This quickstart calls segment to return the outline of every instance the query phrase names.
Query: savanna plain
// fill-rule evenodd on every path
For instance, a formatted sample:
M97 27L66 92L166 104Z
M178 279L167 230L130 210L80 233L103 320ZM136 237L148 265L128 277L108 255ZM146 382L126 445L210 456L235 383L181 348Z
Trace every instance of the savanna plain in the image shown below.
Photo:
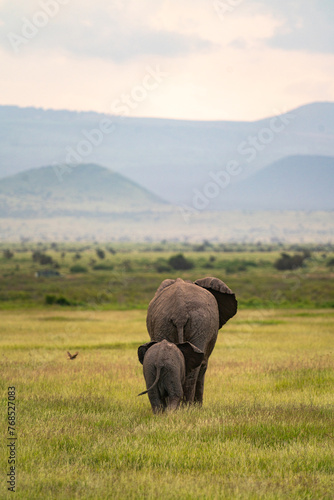
M237 245L168 243L128 244L24 243L0 246L0 364L2 409L1 485L0 498L37 499L295 499L332 499L334 490L333 381L334 286L333 282L334 250L332 246ZM142 368L137 358L137 346L149 340L145 322L148 303L162 279L179 277L192 280L207 276L215 276L223 280L237 295L239 312L220 330L206 376L203 407L186 407L171 413L153 415L147 396L136 397L145 387ZM16 435L16 493L8 492L5 476L9 471L7 442L8 434L7 400L9 387L15 387ZM68 360L66 352L80 352L75 360Z

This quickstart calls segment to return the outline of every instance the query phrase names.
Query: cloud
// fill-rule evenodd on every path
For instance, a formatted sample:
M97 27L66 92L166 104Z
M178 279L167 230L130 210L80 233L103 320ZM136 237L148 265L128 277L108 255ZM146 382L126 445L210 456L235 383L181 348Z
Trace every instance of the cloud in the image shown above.
M308 0L307 2L299 0L282 0L278 2L275 0L254 0L252 7L279 19L280 21L275 33L267 39L266 44L274 48L279 48L285 50L296 50L314 53L334 53L334 13L332 0Z
M22 44L22 49L26 45L29 50L56 51L82 57L109 59L115 62L120 63L145 55L157 55L163 57L176 57L209 50L215 46L212 42L196 34L185 34L172 30L151 28L145 18L146 11L152 15L154 8L150 0L144 1L142 10L133 9L124 9L123 2L112 2L108 4L103 0L98 0L94 3L89 1L85 3L84 9L74 1L68 3L60 0L41 0L34 8L27 11L26 7L21 1L21 11L17 4L14 10L12 2L6 1L2 2L0 18L0 44L8 50L13 50L13 45L9 33L21 36L27 31L26 27L30 22L34 26L41 19L48 17L45 26L39 27L36 36L32 37L27 44ZM48 15L47 5L53 5L53 13Z
M222 21L214 8L214 1L208 4L205 0L186 1L172 9L168 0L141 0L140 4L135 0L86 0L83 4L81 0L38 0L27 2L23 0L0 0L0 45L10 51L14 50L7 36L10 32L21 35L24 20L32 21L38 12L44 12L48 5L58 5L56 15L50 15L46 26L38 30L38 35L29 41L24 48L26 52L39 51L54 51L79 57L98 58L123 63L143 56L180 57L195 53L207 53L217 49L217 34L221 31L221 43L232 27L246 31L239 31L228 42L241 50L249 47L249 41L260 40L263 47L311 52L334 53L334 11L331 0L310 0L306 1L299 0L241 0L237 3L226 0L221 0L221 4L236 6L227 10ZM259 28L258 20L262 18L267 20L267 26L262 22ZM251 33L256 26L257 32ZM216 33L212 27L218 27Z
M99 29L94 29L94 26L90 27L80 27L74 39L70 36L63 37L62 42L59 48L64 49L68 52L77 56L110 59L115 62L120 63L145 55L155 55L165 57L172 57L183 56L193 52L199 52L209 50L213 45L208 41L196 36L185 36L176 32L160 31L137 29L130 32L116 26L105 29L100 25ZM57 41L53 39L53 43L49 43L49 47L57 48Z
M61 109L109 111L111 104L142 83L147 67L158 67L170 76L141 103L131 111L131 116L152 116L197 119L257 119L272 115L274 109L288 110L311 101L334 99L334 56L332 49L333 15L330 0L279 0L219 0L221 4L232 6L222 18L214 8L214 0L184 0L178 3L165 0L36 0L0 0L0 21L1 99L2 103ZM18 54L13 51L7 37L9 31L21 34L23 19L31 19L40 11L42 2L59 3L59 12L50 19L27 44L21 46Z
M242 21L247 29L246 33L239 31L231 46L242 49L249 47L249 41L259 40L263 48L267 47L289 51L293 50L313 53L334 54L334 17L333 0L279 0L240 0L236 3L229 0L217 0L217 6L221 5L221 11L217 10L217 15L221 20L222 27L227 30L230 24L241 27ZM258 24L256 19L267 19L269 32L264 25L257 27L257 32L252 32L252 28ZM225 14L219 16L219 12L223 12ZM274 24L275 30L271 30Z

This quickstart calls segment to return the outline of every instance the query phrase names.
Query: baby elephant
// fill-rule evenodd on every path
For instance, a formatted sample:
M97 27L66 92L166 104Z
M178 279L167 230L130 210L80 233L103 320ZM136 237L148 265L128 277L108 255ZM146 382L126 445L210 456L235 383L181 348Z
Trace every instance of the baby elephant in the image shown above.
M178 408L183 398L183 387L187 373L201 365L205 354L189 342L178 344L171 343L164 339L158 343L153 341L145 344L138 348L138 356L139 360L143 365L143 369L147 390L138 395L142 395L147 393L154 413L160 412L169 409L173 410Z

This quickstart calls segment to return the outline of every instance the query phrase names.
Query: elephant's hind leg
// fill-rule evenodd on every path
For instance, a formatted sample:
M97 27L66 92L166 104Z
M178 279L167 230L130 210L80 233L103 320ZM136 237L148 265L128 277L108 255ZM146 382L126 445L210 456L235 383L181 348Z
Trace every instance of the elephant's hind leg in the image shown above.
M184 386L184 395L183 399L184 403L193 403L195 398L196 384L198 376L199 370L199 368L195 368L197 369L191 371L186 377L185 383Z
M170 382L168 390L168 402L167 406L169 410L175 410L179 408L180 403L183 399L183 394L184 394L182 385L181 380L177 379L174 378L174 381L170 380Z
M152 410L154 414L163 412L166 408L166 403L164 398L161 398L158 389L155 387L148 392L148 396L151 404Z
M169 398L168 405L168 410L173 411L178 409L180 405L181 399L180 397L175 397L177 398Z
M194 398L194 402L198 403L198 404L202 405L203 401L204 385L205 374L207 369L207 361L203 361L203 363L201 364L196 384L195 394Z

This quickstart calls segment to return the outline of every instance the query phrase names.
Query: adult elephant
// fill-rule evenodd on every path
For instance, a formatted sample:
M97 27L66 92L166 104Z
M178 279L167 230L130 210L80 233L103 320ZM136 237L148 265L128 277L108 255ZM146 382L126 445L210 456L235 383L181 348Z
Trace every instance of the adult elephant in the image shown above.
M164 339L175 344L181 344L185 342L189 342L198 348L204 355L203 360L200 366L190 371L186 376L184 387L184 401L190 403L195 402L201 404L203 400L204 380L209 358L215 345L219 329L237 312L237 301L234 294L225 283L216 278L208 277L193 282L184 281L179 278L175 280L167 279L161 283L149 305L147 316L147 329L152 341L160 342Z

